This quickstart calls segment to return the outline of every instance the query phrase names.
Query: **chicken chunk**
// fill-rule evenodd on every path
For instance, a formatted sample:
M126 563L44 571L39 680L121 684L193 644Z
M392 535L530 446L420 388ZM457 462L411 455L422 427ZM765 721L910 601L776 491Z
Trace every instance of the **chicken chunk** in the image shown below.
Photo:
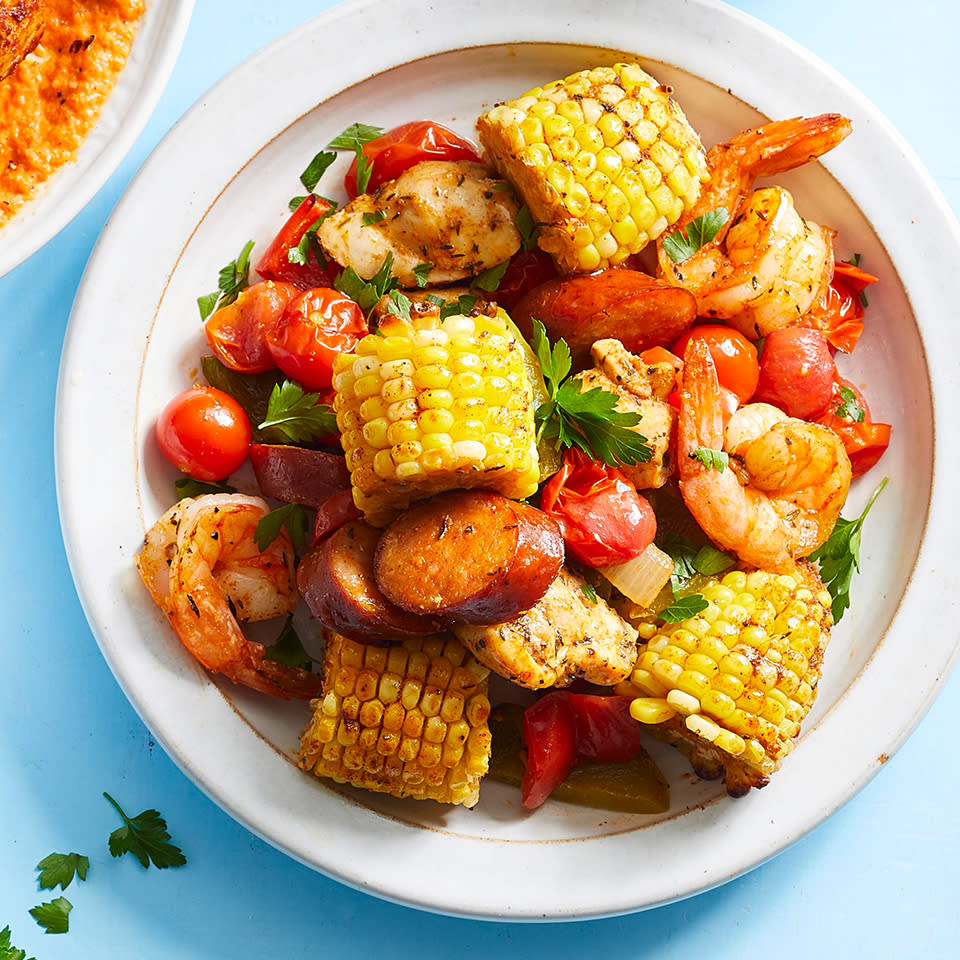
M362 278L369 279L378 271L388 253L394 254L393 274L404 288L420 287L413 268L428 261L432 266L428 278L430 285L451 283L469 278L508 259L521 248L521 237L515 225L518 203L503 181L492 178L484 165L466 161L424 161L407 170L396 180L385 184L372 195L363 194L323 221L317 233L325 253L342 266L351 266Z
M669 362L648 364L626 350L619 340L606 339L594 342L590 352L596 368L577 374L584 390L600 388L619 397L616 409L622 412L635 412L641 419L632 429L641 434L649 441L654 453L649 461L630 466L624 465L619 468L638 490L662 487L672 474L674 467L670 441L675 428L677 413L667 400L675 384L675 370Z
M7 77L39 42L45 26L45 4L40 0L0 0L0 81Z
M600 598L592 599L584 589L585 580L563 567L560 573L536 605L509 622L486 626L453 624L452 631L485 667L530 690L567 685L578 677L603 686L616 684L630 673L636 660L637 632Z

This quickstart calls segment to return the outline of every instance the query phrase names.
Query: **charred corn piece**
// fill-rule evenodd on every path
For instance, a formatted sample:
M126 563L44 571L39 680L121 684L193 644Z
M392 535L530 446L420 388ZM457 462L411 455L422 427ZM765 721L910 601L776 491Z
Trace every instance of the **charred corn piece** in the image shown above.
M633 674L616 688L617 694L632 697L631 714L666 739L688 749L696 772L708 778L725 775L728 792L736 797L764 784L792 749L801 724L814 702L823 657L832 623L830 596L812 568L803 563L791 574L733 571L720 578L710 577L700 592L710 605L701 613L677 623L644 625L640 630L643 641Z
M495 107L477 120L479 138L496 169L515 185L540 228L539 245L553 257L563 272L588 272L621 263L656 238L697 202L701 184L709 179L705 155L700 139L670 95L670 91L636 65L623 63L576 73Z
M444 636L413 640L391 647L365 645L331 632L328 636L324 659L324 686L320 697L311 701L312 717L302 737L298 764L304 771L377 792L470 806L477 802L480 781L488 768L491 746L488 724L490 705L487 695L488 670L477 663L456 639Z
M381 325L379 334L362 338L354 355L338 356L334 369L335 411L352 483L354 502L371 524L383 526L410 503L450 489L483 487L520 500L536 492L539 479L532 386L524 365L524 353L506 317L491 307L488 313L449 316L441 320L437 311L407 320L392 318Z

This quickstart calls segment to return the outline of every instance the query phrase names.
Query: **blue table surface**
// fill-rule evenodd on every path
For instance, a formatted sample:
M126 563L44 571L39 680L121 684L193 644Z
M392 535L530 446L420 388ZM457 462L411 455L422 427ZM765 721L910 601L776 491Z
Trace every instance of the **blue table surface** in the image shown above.
M53 452L54 396L62 340L75 290L94 242L129 179L173 123L206 89L260 46L331 4L326 0L286 0L281 5L252 0L199 0L183 51L153 118L115 174L77 218L41 251L0 281L3 344L0 348L0 447L13 458L0 473L6 546L0 579L0 605L7 619L0 697L0 926L11 925L14 943L38 958L297 957L383 949L402 957L573 956L596 950L612 957L732 956L772 949L776 956L957 957L960 922L956 888L960 843L957 815L960 769L942 732L960 723L960 676L951 678L911 738L862 792L824 824L771 862L712 892L659 909L615 919L564 925L512 925L436 917L355 892L292 861L235 823L180 772L151 738L106 667L80 608L62 547L55 497ZM842 72L886 113L920 155L955 211L960 211L957 55L960 7L954 0L875 0L867 2L740 0L734 5L785 32ZM146 872L130 857L113 861L104 842L117 820L100 795L112 791L131 813L157 806L190 859L185 869ZM45 935L26 911L57 894L38 891L34 866L52 850L86 852L91 862L90 878L66 891L75 906L68 935ZM96 424L90 430L91 456L96 456Z

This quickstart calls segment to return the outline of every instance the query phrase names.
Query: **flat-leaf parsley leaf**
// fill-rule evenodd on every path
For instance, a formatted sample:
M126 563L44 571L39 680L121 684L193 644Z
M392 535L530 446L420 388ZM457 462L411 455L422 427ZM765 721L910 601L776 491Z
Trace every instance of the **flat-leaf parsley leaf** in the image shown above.
M295 550L299 551L305 543L306 537L307 520L305 512L299 504L288 503L264 515L258 523L254 532L254 540L258 548L262 552L277 538L282 527L286 526Z
M266 434L280 438L281 442L306 443L336 431L336 418L329 405L318 403L320 393L306 393L300 385L289 379L273 387L269 398L266 417L257 427Z
M728 454L722 451L715 450L708 448L698 448L689 455L697 460L708 468L722 473L728 464L729 458Z
M149 808L132 818L128 817L121 807L107 792L102 795L107 799L124 820L124 825L110 833L108 844L111 855L117 858L129 852L137 858L144 868L148 868L151 863L159 869L184 865L187 861L179 847L169 842L171 838L167 830L166 823L157 810Z
M664 249L675 263L681 263L692 256L702 247L713 240L728 218L728 210L724 207L720 207L694 219L683 228L678 229L663 239L662 244Z
M241 291L248 286L250 257L254 244L254 240L249 240L244 246L237 258L220 269L218 277L218 289L212 293L199 297L197 301L201 316L204 321L218 308L234 302Z
M264 655L264 660L273 660L290 667L310 667L311 659L305 651L292 623L292 615L288 615L285 625L273 645L266 648Z
M676 623L703 612L709 605L708 601L700 594L695 593L677 599L659 614L660 618L666 623Z
M43 903L30 909L29 912L40 926L44 928L45 932L51 934L61 934L69 931L69 914L73 908L72 902L63 897L59 897L52 901Z
M74 853L66 854L52 853L38 863L36 869L40 870L39 885L41 889L53 889L58 885L65 891L72 881L75 875L83 882L86 878L89 867L88 857Z
M25 951L12 946L10 941L11 933L9 925L0 930L0 960L28 960ZM29 958L29 960L35 960L35 958Z

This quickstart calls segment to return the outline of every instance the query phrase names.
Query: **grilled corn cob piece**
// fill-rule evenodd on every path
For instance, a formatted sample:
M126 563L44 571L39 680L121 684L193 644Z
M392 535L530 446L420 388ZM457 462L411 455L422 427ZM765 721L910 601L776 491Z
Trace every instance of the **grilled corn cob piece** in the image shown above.
M633 698L630 714L669 741L688 748L695 771L708 780L725 774L728 792L736 797L764 784L790 751L815 698L822 660L832 624L830 596L812 567L801 563L792 574L733 571L720 578L710 577L700 592L710 605L701 613L677 623L638 625L644 641L633 674L616 688L616 693Z
M477 120L479 139L499 172L515 185L540 228L539 246L553 256L562 272L588 272L618 264L653 240L696 204L701 184L709 179L705 155L700 139L670 95L670 89L659 84L636 64L619 64L580 72L498 105Z
M524 365L523 351L504 317L491 305L486 313L475 309L471 315L453 315L441 320L436 310L408 321L394 317L380 325L380 334L363 337L354 354L337 357L334 369L335 410L352 483L354 501L369 522L380 527L410 503L450 489L482 487L522 500L536 491L539 479L532 387Z
M310 702L314 713L301 739L298 766L309 772L369 790L407 797L471 806L477 802L480 780L487 771L492 743L487 721L491 709L486 690L489 671L478 663L455 638L443 636L412 640L392 647L365 645L330 632L324 656L324 687L320 697Z

